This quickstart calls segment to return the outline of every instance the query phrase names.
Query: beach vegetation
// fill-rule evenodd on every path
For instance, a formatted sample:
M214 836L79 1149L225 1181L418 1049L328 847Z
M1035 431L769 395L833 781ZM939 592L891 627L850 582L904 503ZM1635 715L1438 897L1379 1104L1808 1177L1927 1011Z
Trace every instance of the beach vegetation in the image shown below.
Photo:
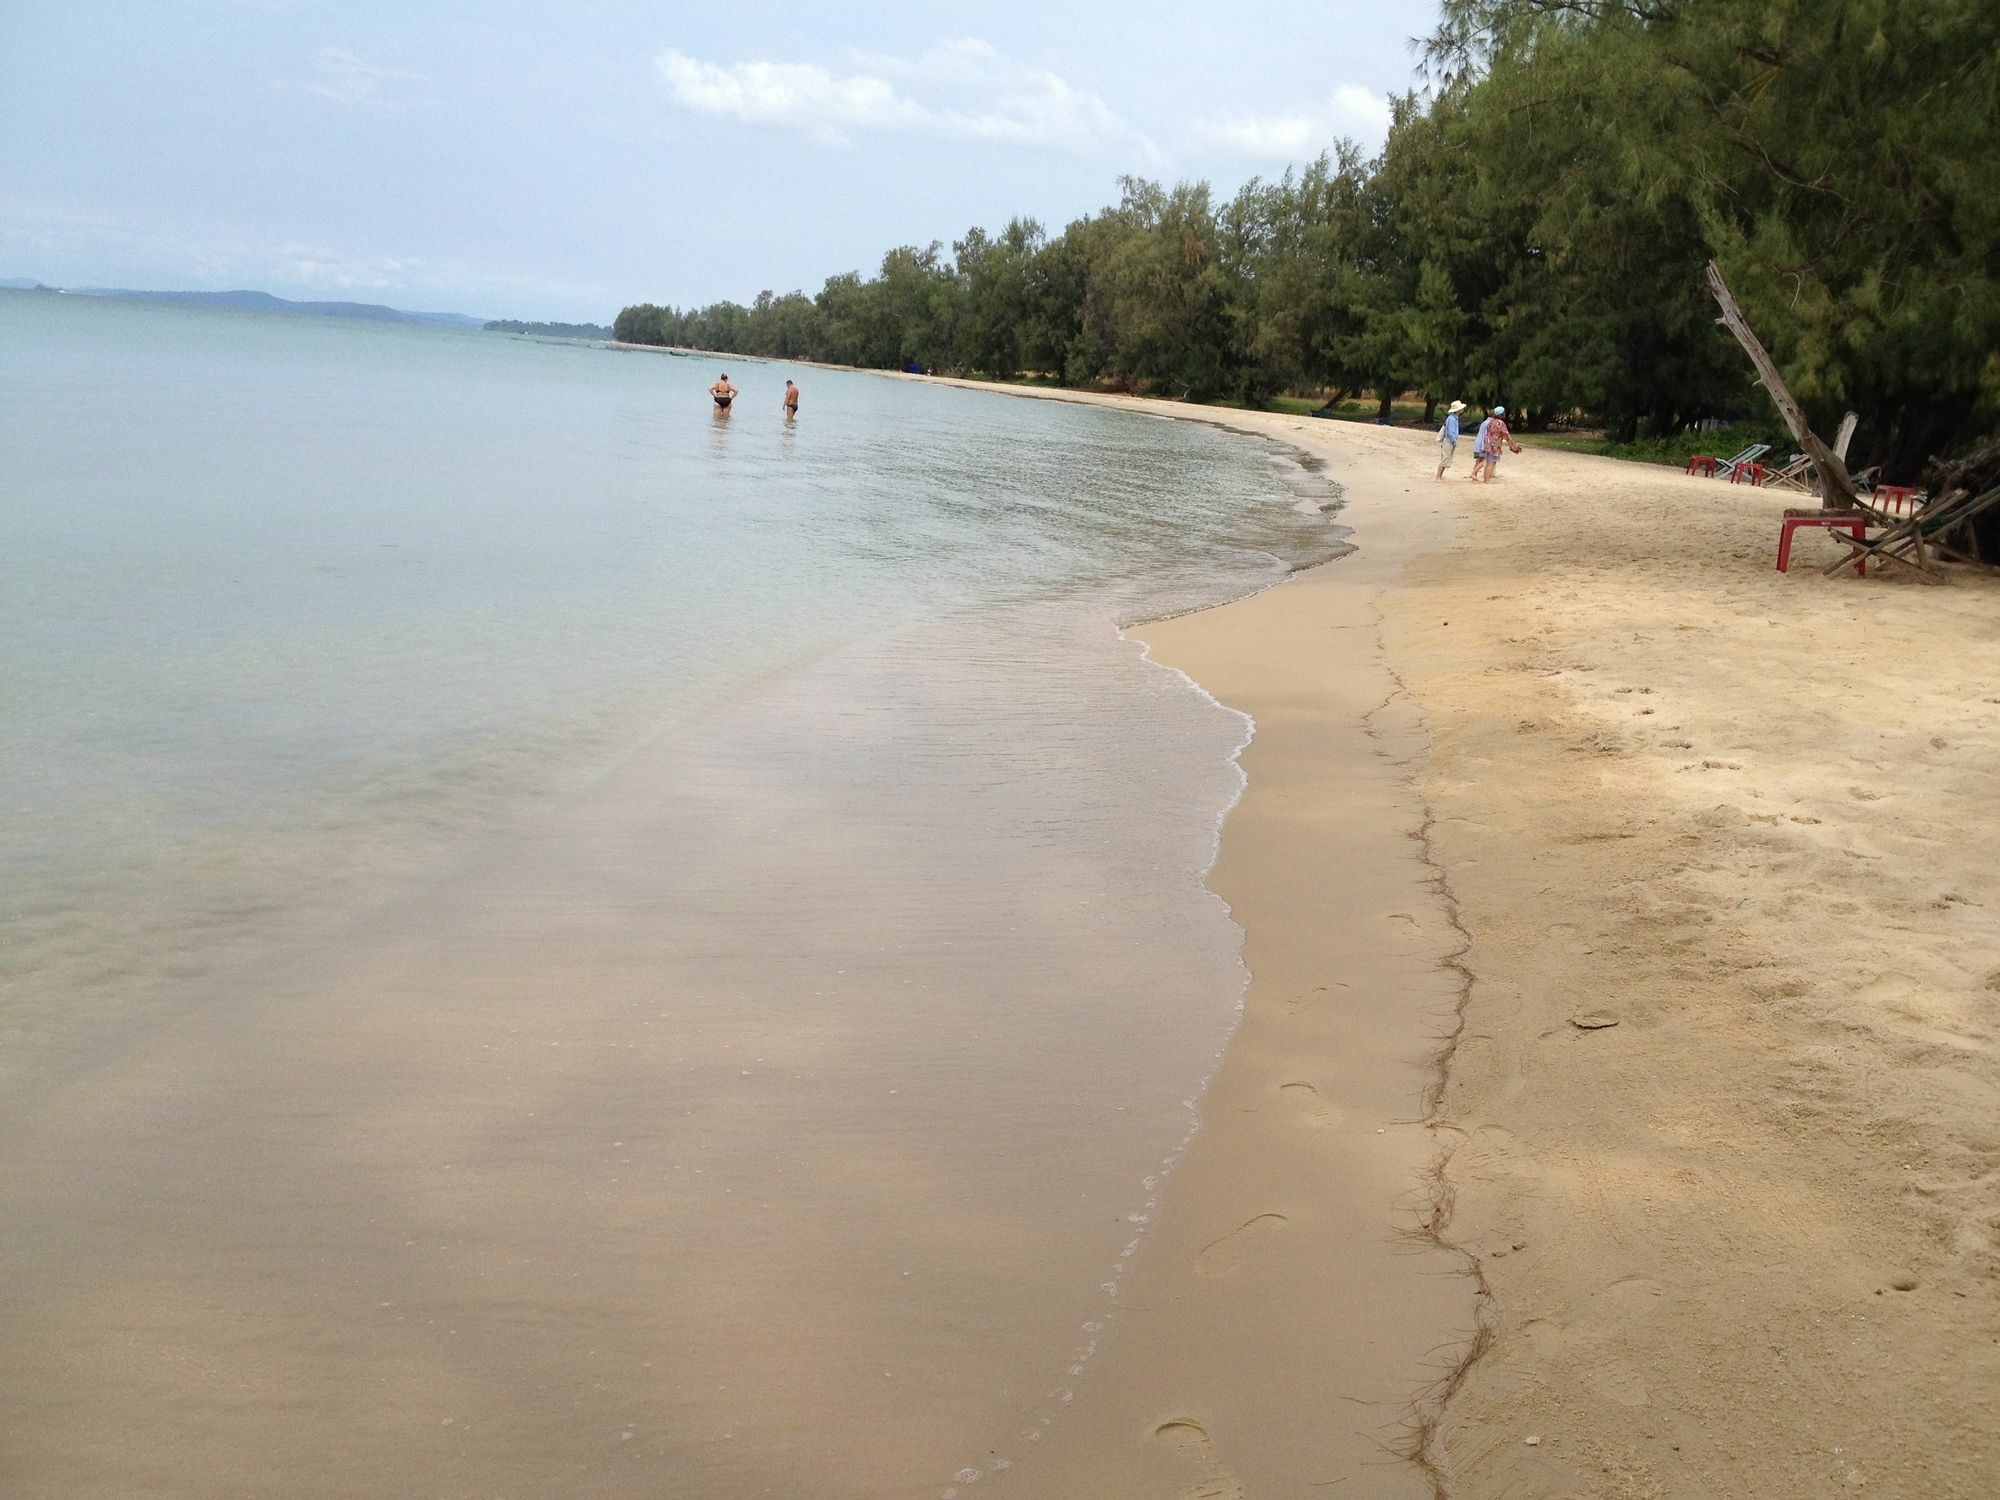
M501 319L484 322L483 330L552 338L603 339L611 336L612 330L605 326L589 323L547 322Z
M1424 52L1427 86L1394 101L1386 144L1372 160L1340 140L1308 163L1219 200L1207 183L1120 178L1118 202L1052 233L1028 217L942 245L891 249L872 275L839 273L816 295L762 293L751 306L626 307L615 324L618 339L894 369L921 369L1256 406L1293 401L1328 415L1431 423L1441 401L1506 402L1522 434L1670 461L1717 442L1716 423L1779 426L1707 295L1702 266L1717 262L1816 429L1833 430L1847 408L1861 413L1854 458L1897 478L1992 431L2000 413L2000 157L1991 147L2000 108L2000 9L1974 0L1448 0Z

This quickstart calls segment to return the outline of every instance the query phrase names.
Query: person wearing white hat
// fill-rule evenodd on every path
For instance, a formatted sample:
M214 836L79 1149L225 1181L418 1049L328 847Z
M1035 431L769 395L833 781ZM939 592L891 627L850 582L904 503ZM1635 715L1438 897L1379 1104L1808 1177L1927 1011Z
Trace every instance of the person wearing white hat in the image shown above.
M1449 406L1446 418L1438 433L1439 461L1435 477L1437 482L1442 482L1455 454L1455 449L1460 435L1458 414L1466 408L1463 401L1453 401Z

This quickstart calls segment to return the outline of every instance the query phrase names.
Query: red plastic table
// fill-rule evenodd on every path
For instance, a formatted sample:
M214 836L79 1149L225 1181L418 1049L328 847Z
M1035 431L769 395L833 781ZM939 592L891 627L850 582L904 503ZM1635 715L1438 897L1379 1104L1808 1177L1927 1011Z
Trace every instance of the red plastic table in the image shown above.
M1865 519L1858 514L1805 514L1786 516L1782 522L1776 565L1778 571L1787 572L1794 531L1801 528L1845 529L1858 541L1865 536ZM1857 554L1855 565L1857 574L1865 576L1866 554Z

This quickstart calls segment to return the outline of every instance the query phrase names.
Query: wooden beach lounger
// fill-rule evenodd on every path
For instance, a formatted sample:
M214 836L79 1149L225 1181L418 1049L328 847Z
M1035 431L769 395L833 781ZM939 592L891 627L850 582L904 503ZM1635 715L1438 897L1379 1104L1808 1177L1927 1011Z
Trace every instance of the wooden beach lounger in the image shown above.
M1783 466L1768 467L1761 486L1813 494L1818 488L1817 472L1811 458L1806 453L1794 453ZM1832 447L1832 452L1844 461L1859 419L1857 412L1846 413Z
M1898 517L1865 508L1859 513L1872 525L1884 528L1877 535L1842 538L1851 553L1822 570L1829 574L1852 562L1858 565L1868 561L1895 562L1927 573L1930 569L1929 552L1975 562L1939 540L2000 503L2000 486L1974 496L1959 492L1920 509L1909 517Z
M1809 458L1803 454L1794 454L1783 466L1767 470L1762 487L1769 489L1781 489L1809 493L1814 489L1814 470Z

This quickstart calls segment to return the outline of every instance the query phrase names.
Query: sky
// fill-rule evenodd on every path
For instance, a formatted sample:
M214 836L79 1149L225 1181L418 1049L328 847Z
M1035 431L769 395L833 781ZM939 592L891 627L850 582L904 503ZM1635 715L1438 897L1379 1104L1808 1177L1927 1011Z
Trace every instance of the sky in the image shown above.
M1209 182L1226 197L1252 176L1273 177L1347 137L1372 156L1384 137L1388 96L1421 86L1409 40L1434 26L1435 1L1006 3L721 5L298 0L0 1L0 274L59 285L267 292L486 316L605 322L633 301L692 305L820 286L831 273L876 270L885 251L1033 216L1052 232L1117 200L1119 175Z

